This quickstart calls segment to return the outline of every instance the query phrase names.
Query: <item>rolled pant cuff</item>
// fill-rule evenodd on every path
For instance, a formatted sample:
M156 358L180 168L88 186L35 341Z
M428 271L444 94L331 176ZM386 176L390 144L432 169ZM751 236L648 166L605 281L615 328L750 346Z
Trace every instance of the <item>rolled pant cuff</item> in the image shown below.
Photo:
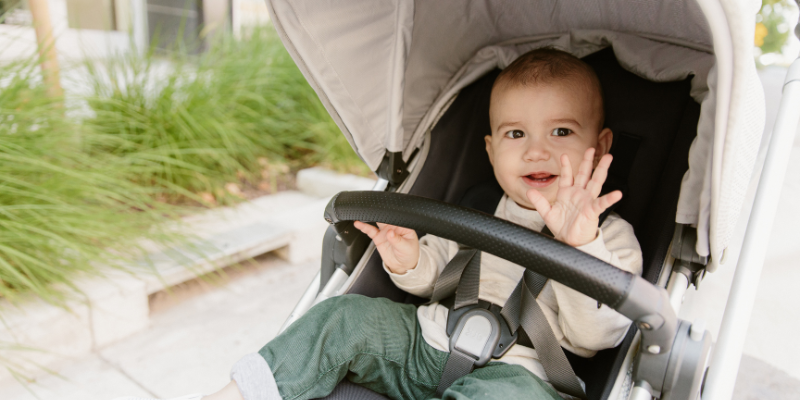
M250 353L241 358L232 368L230 376L236 383L240 392L245 400L282 400L282 399L272 372L269 366L263 357L257 353Z

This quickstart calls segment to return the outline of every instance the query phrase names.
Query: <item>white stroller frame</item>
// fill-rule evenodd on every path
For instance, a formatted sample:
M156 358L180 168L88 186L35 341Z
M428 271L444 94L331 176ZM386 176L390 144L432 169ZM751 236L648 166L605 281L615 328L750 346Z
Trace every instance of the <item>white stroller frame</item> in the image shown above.
M690 152L690 167L684 179L676 222L697 226L696 254L711 257L706 270L712 272L726 261L725 254L743 202L764 125L764 102L752 58L752 42L755 10L733 0L698 0L678 4L609 2L589 24L590 15L572 15L581 13L569 0L547 9L556 33L540 32L500 37L471 47L484 50L455 53L457 65L438 71L423 84L433 86L432 95L416 95L414 56L425 50L412 45L416 13L438 7L457 11L470 6L481 12L494 6L491 1L416 3L405 1L374 1L361 17L354 12L368 7L351 0L328 5L312 1L267 0L271 16L283 42L354 149L382 178L374 190L383 190L392 183L406 182L397 189L398 193L408 189L427 150L427 134L461 88L495 66L505 66L517 56L513 48L523 40L535 47L557 44L581 57L611 43L627 45L631 53L648 50L636 47L636 40L645 39L672 52L683 52L684 59L667 64L637 65L633 59L619 61L650 80L671 81L693 75L692 96L703 105L697 139ZM752 209L720 333L710 363L702 398L707 399L730 399L732 393L777 204L800 114L800 61L794 61L786 77L783 96ZM316 278L288 320L286 327L319 300L347 291L371 252L371 248L350 276L338 268L319 293L320 277ZM668 283L669 298L676 312L692 278L674 271L659 282ZM647 382L636 382L630 398L647 399L658 396ZM586 25L604 27L616 33L571 31L569 35L561 32ZM681 17L677 20L637 20L657 12ZM487 28L478 20L474 29ZM577 36L584 44L572 45ZM647 54L656 59L657 50ZM344 44L343 37L356 43ZM633 359L634 345L627 361ZM356 39L352 32L363 32Z

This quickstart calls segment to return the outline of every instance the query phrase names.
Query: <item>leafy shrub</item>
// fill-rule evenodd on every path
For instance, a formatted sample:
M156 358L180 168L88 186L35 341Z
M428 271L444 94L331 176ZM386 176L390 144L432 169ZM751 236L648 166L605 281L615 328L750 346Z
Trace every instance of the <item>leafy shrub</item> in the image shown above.
M14 299L20 292L29 291L51 302L60 303L65 293L51 289L53 283L61 283L74 288L70 281L75 272L95 273L96 264L109 263L135 251L120 246L149 231L151 225L164 219L167 208L152 202L154 190L131 183L121 161L105 154L90 158L81 151L81 139L91 140L95 134L84 130L74 121L66 117L61 99L48 97L35 74L36 63L24 62L0 66L0 73L5 78L0 95L0 297Z
M38 76L38 59L0 66L0 210L0 297L13 298L26 290L55 303L62 303L64 293L51 289L56 282L75 288L69 281L75 273L97 273L97 265L111 265L136 256L135 239L145 237L165 243L178 239L176 235L157 228L180 212L170 204L188 199L209 203L203 193L226 194L232 182L259 182L275 170L322 165L349 172L369 173L345 140L269 26L255 31L244 41L222 36L201 56L175 55L165 59L151 52L143 55L130 54L105 62L84 64L92 91L90 96L71 95L77 109L64 108L64 99L49 97Z
M92 144L91 153L109 153L126 158L136 174L133 178L137 183L167 188L173 196L189 196L201 192L219 193L226 183L234 181L259 181L265 157L269 164L284 163L296 168L321 164L336 169L364 174L369 172L350 147L269 26L254 31L242 41L226 36L219 37L207 52L195 58L185 55L172 55L168 61L161 60L151 52L143 56L129 55L100 66L88 65L95 94L87 100L94 115L84 121L87 127L101 133L106 142Z

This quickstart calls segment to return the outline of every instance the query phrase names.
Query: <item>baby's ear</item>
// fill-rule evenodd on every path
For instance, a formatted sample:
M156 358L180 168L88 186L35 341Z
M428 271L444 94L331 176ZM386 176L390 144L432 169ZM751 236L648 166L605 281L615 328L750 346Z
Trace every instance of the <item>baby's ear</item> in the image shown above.
M610 128L604 128L599 134L593 162L593 167L597 167L600 160L604 155L609 153L612 144L613 138L613 134Z
M598 134L598 141L595 153L595 157L599 160L602 156L609 153L612 144L613 138L613 134L610 128L605 128Z
M486 137L485 135L486 150L489 158L490 164L494 165L493 164L493 160L492 143L492 137L491 135L487 135Z

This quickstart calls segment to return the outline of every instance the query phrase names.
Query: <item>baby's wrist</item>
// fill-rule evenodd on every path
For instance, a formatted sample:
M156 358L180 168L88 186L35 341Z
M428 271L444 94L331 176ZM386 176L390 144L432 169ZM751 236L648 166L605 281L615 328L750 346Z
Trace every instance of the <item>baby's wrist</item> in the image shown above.
M390 267L387 264L387 267L391 273L395 274L396 275L406 275L404 274L408 271L406 270L401 270Z
M394 274L399 275L403 275L407 273L409 271L415 269L417 265L415 263L414 265L410 267L400 266L396 266L394 267L388 264L386 264L387 268Z
M569 245L573 247L578 247L586 245L592 242L598 238L599 234L599 229L595 230L593 235L587 235L584 237L577 238L564 241Z

